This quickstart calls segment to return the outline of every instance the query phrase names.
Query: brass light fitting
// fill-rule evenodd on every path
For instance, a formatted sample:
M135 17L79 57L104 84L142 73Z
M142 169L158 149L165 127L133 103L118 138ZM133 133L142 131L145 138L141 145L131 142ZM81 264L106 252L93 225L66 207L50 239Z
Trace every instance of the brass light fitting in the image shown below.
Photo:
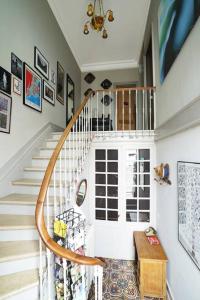
M86 35L90 34L89 33L89 27L94 30L98 32L102 32L102 37L103 39L107 39L108 38L108 34L106 29L105 26L105 21L107 20L110 22L114 22L113 11L109 9L106 13L104 13L103 4L103 0L94 0L94 4L90 3L89 2L87 10L87 14L91 19L87 21L84 25L83 33Z

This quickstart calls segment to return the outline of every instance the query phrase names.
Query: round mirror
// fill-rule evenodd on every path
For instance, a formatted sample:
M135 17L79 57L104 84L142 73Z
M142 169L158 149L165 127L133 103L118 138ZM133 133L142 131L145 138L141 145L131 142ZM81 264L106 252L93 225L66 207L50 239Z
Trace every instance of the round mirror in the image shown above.
M83 180L82 180L79 184L76 195L76 202L77 206L81 206L84 201L86 195L87 189L87 180L85 179Z

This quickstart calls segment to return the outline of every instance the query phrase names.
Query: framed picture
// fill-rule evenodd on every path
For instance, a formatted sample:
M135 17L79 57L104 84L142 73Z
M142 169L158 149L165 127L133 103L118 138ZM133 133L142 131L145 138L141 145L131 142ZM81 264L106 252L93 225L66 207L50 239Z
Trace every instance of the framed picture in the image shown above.
M31 108L40 112L42 112L42 80L40 76L30 67L25 63L24 64L24 71L23 76L24 84L23 103Z
M178 161L177 166L177 180L178 202L178 237L179 241L195 264L200 269L200 213L200 163Z
M3 68L1 66L0 69L0 90L8 94L11 94L11 74Z
M47 100L50 104L55 105L55 91L44 79L43 82L43 99Z
M49 63L46 59L38 49L35 45L34 52L34 65L37 70L47 79L49 79Z
M57 80L56 89L57 95L57 99L60 103L64 105L64 70L62 66L61 66L59 62L57 62Z
M17 77L21 80L22 80L23 64L21 60L13 53L11 53L11 73Z
M51 82L54 84L56 84L56 78L55 71L53 70L51 70Z
M72 117L74 113L74 109L75 95L75 86L73 81L69 75L70 74L67 74L66 91L66 95L67 99L66 103L66 117L67 115L66 122L67 120L66 124L68 124Z
M5 93L0 92L0 132L9 133L10 133L11 113L12 103L12 98L10 96L3 94Z
M18 95L21 96L22 93L21 88L21 81L14 77L13 78L13 92Z

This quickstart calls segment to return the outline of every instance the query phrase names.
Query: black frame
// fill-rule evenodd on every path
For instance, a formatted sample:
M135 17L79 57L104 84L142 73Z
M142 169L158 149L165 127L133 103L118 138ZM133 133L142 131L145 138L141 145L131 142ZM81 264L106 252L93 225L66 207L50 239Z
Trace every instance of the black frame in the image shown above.
M48 80L49 78L49 62L47 60L38 48L35 45L34 50L34 66L40 73L40 74ZM38 67L37 62L37 54L38 56L37 51L42 58L47 64L48 68L47 73L43 72L41 68Z
M52 105L55 106L55 90L48 82L43 79L42 90L42 98L47 101ZM53 92L53 104L50 100L49 102L49 99L45 98L44 90L45 90L44 86L47 85L49 89L50 88Z
M22 60L17 57L12 51L11 53L11 73L17 77L18 79L22 80L23 74L23 64ZM20 75L15 72L14 73L12 61L12 57L15 57L17 60L18 61L21 63L21 74Z
M11 96L6 94L7 93L3 93L1 90L0 93L0 94L4 95L4 96L9 98L10 100L10 107L9 122L8 131L5 131L1 130L1 129L0 127L0 132L8 134L10 134L11 123L11 119L12 105L12 97Z
M70 74L67 74L66 85L66 124L67 126L70 120L70 118L68 116L69 112L68 105L68 94L69 90L68 86L69 82L73 87L73 100L72 98L73 102L73 113L74 115L75 105L75 85L73 81L69 75Z
M38 74L37 72L32 69L29 65L24 62L23 65L23 104L34 110L39 112L42 113L42 79ZM37 75L40 80L41 97L41 110L36 109L33 107L25 103L25 95L26 93L25 88L26 90L25 79L26 79L25 74L26 66L34 73Z
M195 162L183 161L177 161L177 198L178 202L177 200L178 218L178 240L181 245L186 252L187 254L194 263L196 267L200 270L200 264L198 265L191 255L182 243L179 238L179 204L178 189L178 167L179 163L190 164L199 165L200 167L200 163Z
M57 61L57 73L56 88L56 97L59 102L63 105L64 105L64 89L65 77L65 73L64 69L61 64ZM63 87L63 98L59 95L58 94L58 70L61 69L63 74L63 83L62 81Z
M77 188L76 195L76 205L80 207L83 203L85 199L87 192L87 180L86 179L82 179L79 184ZM78 202L78 196L80 188L83 182L85 183L85 192L84 196L82 200L82 202Z
M0 87L0 91L9 95L11 95L11 76L12 76L10 72L7 71L7 70L0 66L0 70L2 73L5 72L8 80L8 86L7 90L1 88L1 84Z

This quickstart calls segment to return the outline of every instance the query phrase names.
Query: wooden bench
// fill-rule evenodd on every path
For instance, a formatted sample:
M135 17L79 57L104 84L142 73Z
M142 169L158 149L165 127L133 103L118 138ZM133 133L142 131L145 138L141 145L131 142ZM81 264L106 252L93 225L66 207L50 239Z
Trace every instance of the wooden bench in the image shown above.
M148 240L144 232L140 231L135 231L133 234L136 254L137 268L137 278L140 292L141 300L143 300L145 296L153 297L162 298L166 300L166 269L167 257L163 249L161 244L159 245L151 245Z

